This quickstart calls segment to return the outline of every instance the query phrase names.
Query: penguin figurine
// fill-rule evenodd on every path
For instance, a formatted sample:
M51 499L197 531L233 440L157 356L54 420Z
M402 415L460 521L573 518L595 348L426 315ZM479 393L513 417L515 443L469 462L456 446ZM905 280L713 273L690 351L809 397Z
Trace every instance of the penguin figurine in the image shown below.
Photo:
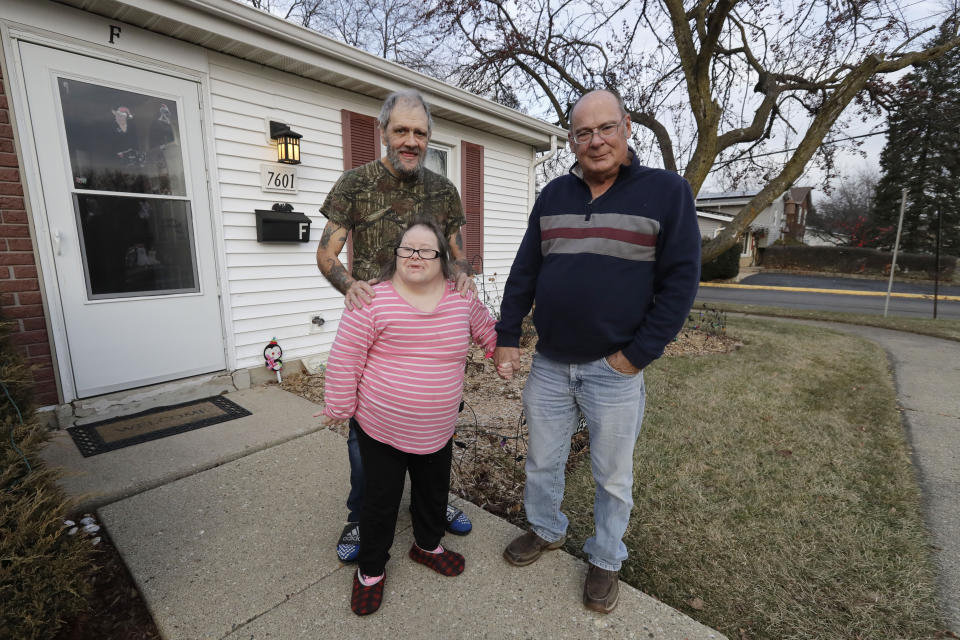
M282 367L282 350L274 336L265 348L263 352L267 368L276 372L278 383L282 383L280 371Z

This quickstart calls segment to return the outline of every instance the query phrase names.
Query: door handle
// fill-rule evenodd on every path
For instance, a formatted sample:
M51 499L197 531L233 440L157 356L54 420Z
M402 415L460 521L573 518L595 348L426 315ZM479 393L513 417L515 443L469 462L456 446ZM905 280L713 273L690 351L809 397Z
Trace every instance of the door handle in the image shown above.
M60 230L54 230L52 234L53 241L54 247L55 255L59 256L62 255L62 236Z

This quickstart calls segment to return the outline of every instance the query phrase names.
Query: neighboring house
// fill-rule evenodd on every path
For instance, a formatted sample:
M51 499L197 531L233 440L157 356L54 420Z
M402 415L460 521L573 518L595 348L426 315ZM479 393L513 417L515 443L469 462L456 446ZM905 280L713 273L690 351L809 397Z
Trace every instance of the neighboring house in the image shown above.
M697 210L698 224L702 238L714 238L727 224L733 220L733 216L716 213L705 210L701 210L698 206Z
M288 363L328 352L343 309L343 297L319 274L314 255L325 220L318 209L341 171L379 157L381 152L375 120L382 100L391 90L412 86L422 91L433 107L435 126L427 165L450 178L459 187L469 221L464 232L468 257L502 288L533 203L536 155L566 135L561 129L231 0L3 0L0 30L3 94L0 98L0 300L4 317L13 321L12 339L35 369L38 403L46 406L192 376L264 371L263 348L275 336ZM279 142L271 139L271 120L299 135L299 164L278 164ZM290 205L295 213L271 212L274 204Z
M741 238L741 264L745 266L756 264L759 257L758 250L771 245L782 238L799 236L802 242L807 212L810 205L810 188L792 188L780 198L775 199L771 204L758 214ZM723 226L734 218L759 190L715 193L701 192L696 198L696 206L702 234L706 237L714 237Z
M790 189L784 196L784 217L786 225L783 235L799 243L804 242L806 225L806 219L812 204L812 187L796 187Z

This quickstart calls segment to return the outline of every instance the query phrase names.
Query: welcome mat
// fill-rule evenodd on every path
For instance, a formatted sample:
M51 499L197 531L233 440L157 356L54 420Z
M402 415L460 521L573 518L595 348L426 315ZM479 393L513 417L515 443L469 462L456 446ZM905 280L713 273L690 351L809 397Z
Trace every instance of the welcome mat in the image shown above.
M67 429L82 455L87 457L193 430L250 415L249 411L222 396L214 396L204 399L151 409L137 414L115 418Z

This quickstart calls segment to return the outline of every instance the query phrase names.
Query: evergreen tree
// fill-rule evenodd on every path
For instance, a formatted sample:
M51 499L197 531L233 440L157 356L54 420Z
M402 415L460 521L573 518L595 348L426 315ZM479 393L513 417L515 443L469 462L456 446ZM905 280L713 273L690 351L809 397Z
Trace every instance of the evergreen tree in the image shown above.
M953 49L941 57L918 66L898 83L894 104L888 116L888 141L881 156L881 178L877 187L875 205L875 223L879 231L872 245L891 250L895 242L902 190L907 187L907 202L900 245L903 252L934 253L936 245L938 207L941 215L941 254L960 255L960 50Z

